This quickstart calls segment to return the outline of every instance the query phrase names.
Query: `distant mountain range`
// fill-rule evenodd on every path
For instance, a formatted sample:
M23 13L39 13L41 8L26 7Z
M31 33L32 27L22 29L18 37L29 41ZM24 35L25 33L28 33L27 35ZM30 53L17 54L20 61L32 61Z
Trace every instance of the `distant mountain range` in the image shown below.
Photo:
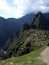
M31 14L33 13L29 14L25 16L23 16L23 17L18 19L12 18L4 19L6 18L0 17L0 49L3 45L4 47L5 42L15 34L17 34L20 29L24 23L26 23L31 24L34 19L34 17L37 17L35 15L36 14ZM44 24L45 25L44 21L46 20L47 21L47 19L43 18L43 15L39 16L41 17L38 18L39 15L37 16L38 19L40 19ZM49 13L44 14L45 17L48 18L49 18ZM36 22L36 18L35 19ZM41 19L42 17L42 21ZM47 24L47 22L45 23ZM42 23L41 22L41 24L42 24ZM49 25L49 24L48 23L48 25ZM49 26L47 26L47 27L48 27Z

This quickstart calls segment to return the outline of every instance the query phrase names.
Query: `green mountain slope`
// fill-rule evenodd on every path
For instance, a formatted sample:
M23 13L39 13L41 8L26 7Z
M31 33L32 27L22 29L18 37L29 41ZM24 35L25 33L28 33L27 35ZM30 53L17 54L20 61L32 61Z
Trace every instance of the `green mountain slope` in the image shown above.
M11 57L22 56L22 55L30 53L30 52L35 50L43 46L49 45L49 30L48 30L49 27L46 25L49 25L49 21L44 17L42 13L39 12L36 16L34 20L31 25L29 25L26 23L24 24L19 33L18 38L15 34L13 38L8 41L7 40L7 45L5 45L4 50L3 48L1 53L0 51L0 58L2 59L6 59ZM48 27L48 28L47 28L47 27Z
M49 20L45 18L45 17L40 11L35 17L31 25L33 29L34 28L40 29L49 30Z
M4 53L3 59L9 58L12 57L21 56L35 50L43 46L45 46L49 44L49 31L39 30L35 29L37 30L33 29L28 29L30 30L26 30L22 32L21 30L20 34L18 38L14 37L12 41L11 43L10 41L11 46L10 44L8 48L6 51L6 53ZM5 51L4 50L4 52L5 52Z
M18 57L13 57L6 60L0 61L0 65L4 65L2 64L7 65L48 65L42 61L42 60L37 58L40 54L45 48L46 47L42 47L38 49L31 52L31 53Z

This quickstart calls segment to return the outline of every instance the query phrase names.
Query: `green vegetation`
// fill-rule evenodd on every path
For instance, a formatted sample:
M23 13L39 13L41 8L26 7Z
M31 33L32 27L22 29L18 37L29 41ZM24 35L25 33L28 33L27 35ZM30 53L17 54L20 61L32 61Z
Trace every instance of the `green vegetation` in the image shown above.
M31 53L18 57L13 57L6 60L1 61L0 64L0 65L4 65L2 64L7 65L12 65L12 64L9 63L13 63L13 65L42 65L46 65L46 63L45 63L40 59L37 58L40 54L46 47L41 47L43 48L40 48L31 52Z
M0 52L0 59L4 61L2 61L1 60L0 65L46 65L42 60L38 58L40 54L43 50L45 47L45 46L49 46L49 20L46 19L40 11L36 16L33 21L29 26L28 23L24 23L24 24L20 30L17 36L15 34L13 38L12 36L12 39L10 39L5 43L8 45L5 45L4 50L3 48Z
M11 45L9 45L7 50L6 53L3 53L3 56L1 52L2 59L6 59L11 57L15 57L18 56L16 57L20 56L30 53L30 52L42 47L48 45L49 43L49 31L40 30L38 29L39 30L35 29L28 29L30 30L26 30L22 31L21 29L21 31L18 38L14 36L13 40L10 42L11 41L7 42Z

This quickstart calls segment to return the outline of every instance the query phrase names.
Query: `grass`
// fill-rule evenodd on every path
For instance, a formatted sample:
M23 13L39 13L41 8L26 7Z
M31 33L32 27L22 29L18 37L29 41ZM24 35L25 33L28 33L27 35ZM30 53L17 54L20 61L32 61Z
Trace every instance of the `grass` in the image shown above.
M46 63L45 63L40 59L35 58L38 57L40 54L45 48L46 47L41 47L43 48L40 48L36 50L31 52L31 53L18 57L14 58L15 57L11 58L10 58L6 60L2 60L4 61L0 62L0 65L46 65Z

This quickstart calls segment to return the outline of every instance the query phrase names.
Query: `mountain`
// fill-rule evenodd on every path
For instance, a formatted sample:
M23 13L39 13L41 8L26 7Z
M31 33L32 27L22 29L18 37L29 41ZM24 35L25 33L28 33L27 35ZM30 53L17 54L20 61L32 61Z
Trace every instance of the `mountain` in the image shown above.
M30 24L31 24L35 16L35 14L31 13L29 14L28 14L24 16L23 17L18 19L18 21L23 22Z
M49 19L48 19L40 12L37 14L36 15L31 25L32 25L33 29L34 28L40 29L49 30Z
M4 46L5 42L15 34L17 34L17 33L25 22L27 22L29 25L31 23L35 15L33 14L29 14L23 17L18 19L12 18L4 19L6 18L0 17L0 48Z
M5 19L1 17L0 18L0 47L5 45L3 44L16 33L17 33L20 28L20 27L19 24L20 26L19 21L18 23L16 19ZM19 26L19 27L18 28L18 26ZM18 29L18 30L17 31L17 29Z
M33 20L34 21L30 24L29 24L26 22L25 22L20 30L18 37L16 35L11 39L13 40L10 39L8 40L6 46L5 44L4 49L0 49L3 51L1 53L0 51L1 58L4 59L12 57L20 56L31 52L32 51L41 47L49 45L49 21L44 15L44 13L43 15L40 11L39 13L37 13ZM5 54L5 52L6 52L6 53ZM2 55L2 53L3 53L3 54Z
M34 51L34 50L38 49L44 46L47 46L49 44L49 31L45 31L45 30L39 30L39 29L29 29L29 30L25 30L20 32L21 32L18 38L17 37L14 37L13 40L11 42L9 41L8 44L10 44L10 45L8 45L7 50L2 50L2 53L0 53L2 55L2 59L6 59L11 57L16 57L17 56L18 57L18 56L22 56L22 55L30 53L31 51ZM5 48L6 49L6 47ZM7 52L5 53L5 52ZM3 54L2 53L3 53Z
M15 33L17 35L18 32L21 28L24 23L27 23L28 25L31 24L33 22L31 21L35 22L32 20L36 20L38 17L38 20L40 19L40 24L40 28L45 29L43 28L44 26L46 30L47 28L48 30L49 26L48 27L49 23L45 22L49 20L45 18L48 18L49 14L47 13L44 14L44 15L40 13L39 13L35 16L36 15L32 13L30 14L29 14L25 16L23 16L23 17L18 19L12 18L4 19L6 18L0 17L0 48L4 46L5 42L10 38L12 38ZM36 25L32 26L35 27L35 26ZM38 22L37 22L38 24L39 21ZM35 17L35 18L34 19L34 17ZM43 21L43 22L42 23L42 21ZM29 27L30 26L28 26L28 27ZM38 26L37 25L37 27L38 27Z

